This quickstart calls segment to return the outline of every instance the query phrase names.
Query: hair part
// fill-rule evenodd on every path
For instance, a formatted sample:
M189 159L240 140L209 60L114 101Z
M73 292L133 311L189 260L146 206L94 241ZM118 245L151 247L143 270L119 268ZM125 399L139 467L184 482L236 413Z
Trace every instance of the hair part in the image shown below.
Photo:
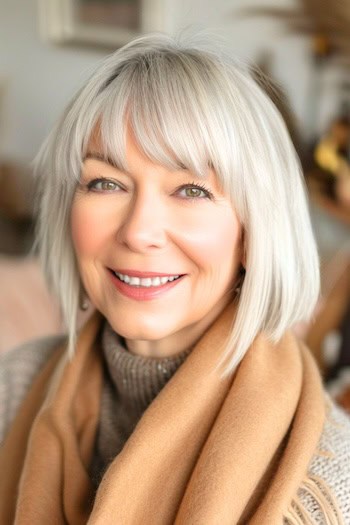
M259 332L264 331L270 340L276 341L296 322L310 319L319 293L319 263L308 211L304 179L298 159L281 116L273 104L253 79L247 67L237 63L225 53L204 48L193 40L183 42L165 35L149 35L134 40L105 59L74 98L36 157L36 169L40 182L37 242L45 273L53 290L59 297L69 337L69 353L73 355L76 335L76 321L79 302L80 279L70 232L70 211L83 160L91 135L98 125L105 156L113 159L117 166L126 169L126 127L130 125L139 148L152 160L170 168L184 167L204 178L209 164L213 168L224 191L229 194L244 231L246 258L246 272L239 299L236 318L219 365L224 367L224 375L233 371Z

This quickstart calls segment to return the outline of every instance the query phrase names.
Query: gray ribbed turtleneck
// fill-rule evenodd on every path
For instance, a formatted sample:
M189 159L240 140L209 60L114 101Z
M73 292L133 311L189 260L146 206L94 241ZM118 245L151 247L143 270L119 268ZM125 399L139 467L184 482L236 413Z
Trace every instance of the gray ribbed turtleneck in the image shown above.
M107 322L102 331L102 349L105 359L105 381L102 396L100 422L96 440L96 445L92 470L92 476L94 483L98 485L103 474L108 465L121 450L145 410L184 361L190 351L188 350L174 356L161 358L148 357L132 354L126 349L122 339L112 329Z

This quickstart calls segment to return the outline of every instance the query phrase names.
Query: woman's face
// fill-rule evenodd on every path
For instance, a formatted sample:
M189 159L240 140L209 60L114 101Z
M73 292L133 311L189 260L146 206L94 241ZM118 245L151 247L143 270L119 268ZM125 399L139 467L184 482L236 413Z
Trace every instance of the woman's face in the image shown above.
M208 178L200 179L186 170L173 171L151 161L139 150L131 133L127 137L128 173L121 171L111 164L102 160L101 149L97 139L91 140L73 203L71 217L71 232L82 280L90 300L107 319L115 331L125 338L129 350L134 353L152 356L165 356L175 354L193 345L233 297L233 290L242 258L242 231L235 212L229 200L220 190L214 172L208 169Z

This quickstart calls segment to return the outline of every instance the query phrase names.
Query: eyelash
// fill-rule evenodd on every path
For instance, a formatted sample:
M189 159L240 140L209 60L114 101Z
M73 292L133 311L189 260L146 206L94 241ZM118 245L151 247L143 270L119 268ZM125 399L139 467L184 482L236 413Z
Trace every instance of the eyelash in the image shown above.
M199 183L191 182L191 183L179 186L174 193L178 193L180 191L188 189L196 189L201 190L204 194L204 196L198 197L185 197L184 200L190 200L205 199L214 200L214 195L203 183ZM102 177L100 177L90 181L86 186L88 191L106 193L112 192L111 193L115 190L106 190L96 189L96 184L105 182L115 184L116 188L115 189L119 188L119 190L125 189L118 183L110 179Z

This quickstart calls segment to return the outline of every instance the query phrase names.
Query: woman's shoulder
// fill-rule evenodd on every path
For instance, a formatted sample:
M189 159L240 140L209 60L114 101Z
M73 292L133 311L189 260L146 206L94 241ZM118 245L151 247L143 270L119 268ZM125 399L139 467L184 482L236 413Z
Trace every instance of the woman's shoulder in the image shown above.
M67 337L60 335L56 335L27 342L20 346L5 352L0 355L0 443L35 377L46 362L55 350Z
M298 492L299 501L307 511L312 520L312 523L322 525L328 523L321 508L332 508L333 513L341 514L338 523L350 523L350 415L337 405L326 394L327 414L322 434L316 451L309 466L308 476ZM336 502L338 508L334 507L332 500Z

